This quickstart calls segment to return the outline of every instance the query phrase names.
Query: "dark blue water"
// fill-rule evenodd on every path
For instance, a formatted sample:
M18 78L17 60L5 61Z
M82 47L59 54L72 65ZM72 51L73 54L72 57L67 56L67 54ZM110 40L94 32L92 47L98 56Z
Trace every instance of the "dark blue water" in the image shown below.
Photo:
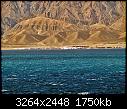
M3 93L10 94L31 94L35 93L48 94L55 94L70 93L74 94L88 92L86 93L92 94L90 93L103 94L118 94L125 93L125 49L86 49L84 50L16 50L10 50L6 51L6 50L2 51L2 89Z

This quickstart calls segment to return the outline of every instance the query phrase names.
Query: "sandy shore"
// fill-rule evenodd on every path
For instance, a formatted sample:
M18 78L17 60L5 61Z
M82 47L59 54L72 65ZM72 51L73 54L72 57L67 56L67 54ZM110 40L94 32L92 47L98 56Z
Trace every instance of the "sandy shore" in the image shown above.
M55 46L50 47L52 46L35 46L33 47L29 45L25 46L19 46L21 45L15 46L17 45L13 46L5 46L1 47L1 50L23 50L27 49L28 50L35 49L46 50L61 49L109 49L122 48L126 48L126 44L124 43L125 44L121 43L122 44L97 44L91 45L93 44L89 45L75 45L71 46L73 45L65 46L59 46L61 47Z

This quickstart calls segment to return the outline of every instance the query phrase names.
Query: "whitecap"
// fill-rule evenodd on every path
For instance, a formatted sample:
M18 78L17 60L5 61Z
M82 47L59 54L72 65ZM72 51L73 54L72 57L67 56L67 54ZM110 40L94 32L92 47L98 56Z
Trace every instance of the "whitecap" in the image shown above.
M45 83L48 84L53 84L53 82L49 82L51 83Z
M88 92L81 92L77 94L81 95L86 95L90 93Z
M121 73L126 72L124 71L121 70L121 71L118 72Z
M56 84L51 84L54 85L58 85Z
M37 92L32 92L35 93L39 93Z
M6 80L13 80L18 78L6 78Z
M2 92L7 92L8 90L3 89Z
M89 79L86 80L97 80L93 78Z

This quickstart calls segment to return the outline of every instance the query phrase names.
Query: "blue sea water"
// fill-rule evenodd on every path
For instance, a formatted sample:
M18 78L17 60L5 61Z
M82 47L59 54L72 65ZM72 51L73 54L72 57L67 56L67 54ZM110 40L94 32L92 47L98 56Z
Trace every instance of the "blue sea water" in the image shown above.
M2 50L2 93L7 94L31 94L35 93L48 94L61 94L65 93L74 94L86 93L93 94L118 94L125 93L125 49L78 49L76 50Z

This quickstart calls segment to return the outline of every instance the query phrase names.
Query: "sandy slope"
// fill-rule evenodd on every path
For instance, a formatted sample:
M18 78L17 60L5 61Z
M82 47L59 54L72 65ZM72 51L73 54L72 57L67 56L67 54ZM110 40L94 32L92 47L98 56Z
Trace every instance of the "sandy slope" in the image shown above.
M41 45L48 46L57 46L55 47L70 45L83 45L87 44L88 46L91 44L101 44L105 43L106 44L115 43L119 44L119 42L125 42L125 32L121 32L120 30L116 30L103 24L99 24L99 23L92 25L89 26L87 30L85 29L80 28L73 24L70 24L63 21L46 18L39 16L41 17L30 18L32 19L25 20L21 22L16 25L9 31L4 34L2 40L2 46L4 46L11 45L13 49L13 45L19 47L18 45L24 46L24 47L28 46L32 47L33 46L43 46Z

